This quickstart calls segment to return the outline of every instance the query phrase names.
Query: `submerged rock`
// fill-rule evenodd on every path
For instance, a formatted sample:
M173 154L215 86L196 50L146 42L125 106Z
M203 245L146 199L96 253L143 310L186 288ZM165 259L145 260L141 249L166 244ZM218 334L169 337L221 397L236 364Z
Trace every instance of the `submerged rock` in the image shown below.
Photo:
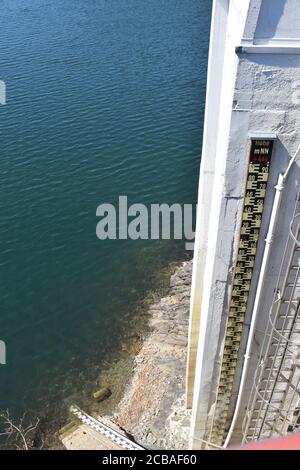
M111 394L111 390L110 389L106 387L103 387L97 390L97 391L93 393L93 398L99 402L104 400L108 398Z

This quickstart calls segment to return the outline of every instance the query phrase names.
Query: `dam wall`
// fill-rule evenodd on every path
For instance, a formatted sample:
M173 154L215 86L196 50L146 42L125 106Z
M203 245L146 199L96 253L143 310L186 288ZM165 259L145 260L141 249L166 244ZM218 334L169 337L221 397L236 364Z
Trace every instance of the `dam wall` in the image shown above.
M262 342L262 333L266 329L290 225L299 195L300 172L299 167L300 157L295 156L300 143L300 3L293 0L248 0L230 1L214 0L209 61L205 123L199 189L199 197L191 304L187 385L187 406L192 408L190 447L196 450L205 447L207 441L222 447L230 430L230 444L243 442L242 426ZM257 166L257 178L267 184L261 202L261 216L254 250L249 287L235 289L241 251L241 232L247 211L246 192L254 175L250 160L256 151L259 158L264 158L264 152L269 152L267 175L260 175L259 171L266 171L262 165ZM275 226L259 299L257 297L264 256L279 175L285 173L291 160L292 165L283 186L279 211ZM243 293L245 312L233 326L229 325L236 289ZM247 374L241 391L241 380L251 324L254 331ZM227 346L233 348L236 355L225 354ZM222 387L231 390L222 396ZM253 326L253 311L258 319ZM240 401L236 414L237 396Z

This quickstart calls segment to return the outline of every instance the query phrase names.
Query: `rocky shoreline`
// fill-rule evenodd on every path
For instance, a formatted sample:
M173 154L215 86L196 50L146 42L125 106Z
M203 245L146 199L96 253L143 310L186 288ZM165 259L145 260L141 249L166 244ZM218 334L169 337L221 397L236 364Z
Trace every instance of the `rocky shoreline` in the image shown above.
M110 419L143 446L149 449L186 449L188 445L188 433L190 421L190 411L185 410L185 379L187 352L190 292L192 269L192 261L187 261L180 265L170 279L170 288L168 294L150 306L149 311L149 324L150 330L134 360L134 374L131 382L127 387L124 395Z
M128 436L147 449L187 449L190 420L190 412L185 407L185 385L189 316L190 291L192 272L192 261L184 261L176 267L171 265L160 274L160 287L145 297L141 311L140 321L128 327L129 338L124 343L122 349L125 354L117 357L106 371L102 373L97 382L100 387L95 390L89 403L82 403L83 409L111 427ZM59 431L59 439L67 449L93 448L93 442L87 439L87 433L80 424L73 421Z

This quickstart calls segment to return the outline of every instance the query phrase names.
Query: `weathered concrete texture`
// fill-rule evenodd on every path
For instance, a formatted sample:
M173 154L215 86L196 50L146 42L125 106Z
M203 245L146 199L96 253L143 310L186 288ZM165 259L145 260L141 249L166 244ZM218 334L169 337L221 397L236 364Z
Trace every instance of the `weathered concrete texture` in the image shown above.
M96 431L89 426L85 424L81 424L66 432L61 436L61 440L63 444L67 450L123 450L120 446L115 443L105 436Z
M115 422L128 433L132 435L134 439L146 448L163 449L181 449L188 448L188 433L190 422L190 412L185 410L185 377L187 350L189 307L192 262L190 261L182 264L170 279L170 294L150 307L150 320L151 331L135 359L135 371L133 379L119 405L114 417Z

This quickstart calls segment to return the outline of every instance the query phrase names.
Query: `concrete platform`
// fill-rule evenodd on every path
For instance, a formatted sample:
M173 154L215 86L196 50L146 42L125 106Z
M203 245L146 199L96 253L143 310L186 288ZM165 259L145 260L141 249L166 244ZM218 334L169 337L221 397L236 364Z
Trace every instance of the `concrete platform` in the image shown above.
M61 440L63 444L67 450L124 450L114 442L105 436L96 431L89 426L85 424L80 424L79 426L74 428L67 431L62 435Z

